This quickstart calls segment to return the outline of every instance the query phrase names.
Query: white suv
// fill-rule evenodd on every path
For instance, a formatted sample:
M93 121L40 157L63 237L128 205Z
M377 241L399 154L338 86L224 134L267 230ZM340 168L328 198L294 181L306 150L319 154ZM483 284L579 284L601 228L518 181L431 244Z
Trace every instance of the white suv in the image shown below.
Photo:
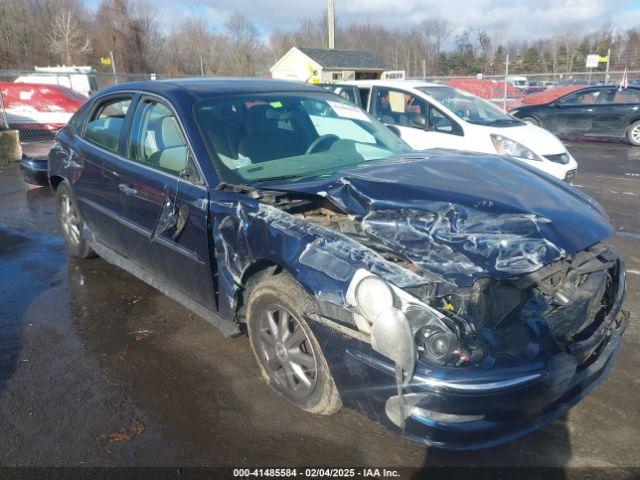
M449 86L410 80L359 80L324 86L358 104L387 125L414 149L444 148L512 156L557 178L567 180L573 177L577 169L577 163L560 140L555 135L541 128L524 122L508 114L489 102L469 93Z

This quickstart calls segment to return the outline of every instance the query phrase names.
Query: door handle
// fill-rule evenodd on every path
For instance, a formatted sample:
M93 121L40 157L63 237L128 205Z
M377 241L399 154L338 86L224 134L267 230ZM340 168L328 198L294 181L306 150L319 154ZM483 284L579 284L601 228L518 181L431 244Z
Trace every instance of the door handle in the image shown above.
M118 189L124 194L129 196L133 196L137 195L138 191L134 188L130 187L123 183L118 185Z

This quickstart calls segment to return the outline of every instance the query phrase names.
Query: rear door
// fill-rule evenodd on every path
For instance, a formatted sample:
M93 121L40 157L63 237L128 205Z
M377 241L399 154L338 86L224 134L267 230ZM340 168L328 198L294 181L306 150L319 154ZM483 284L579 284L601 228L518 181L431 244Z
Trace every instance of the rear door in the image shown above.
M204 183L189 148L179 120L167 102L152 96L142 96L138 102L133 116L125 155L127 159L121 162L119 190L125 204L124 213L127 228L126 237L129 258L142 267L161 277L164 281L207 308L215 309L213 275L209 254L208 209L208 188Z
M373 87L370 102L370 113L388 126L397 131L400 137L416 150L421 150L431 148L449 148L464 149L461 127L446 114L422 98L408 92L386 87Z
M131 106L133 95L123 93L102 98L87 111L88 117L83 128L77 128L78 134L74 136L70 151L66 153L61 163L73 166L79 164L82 168L77 177L72 180L74 192L82 218L95 236L97 240L116 252L124 254L126 250L121 220L123 206L121 194L117 189L117 171L120 160L120 148Z
M640 91L632 88L623 89L615 87L606 87L603 92L596 107L596 115L594 119L594 126L593 131L596 135L612 137L624 137L628 126L640 117Z

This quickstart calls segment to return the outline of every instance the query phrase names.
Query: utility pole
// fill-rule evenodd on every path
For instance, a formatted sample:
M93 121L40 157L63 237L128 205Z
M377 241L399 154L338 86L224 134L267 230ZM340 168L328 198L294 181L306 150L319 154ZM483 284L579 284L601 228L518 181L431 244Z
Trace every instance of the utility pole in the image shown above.
M335 17L334 4L334 0L328 0L328 19L327 17L328 25L328 49L335 49Z
M113 51L110 51L110 61L114 78L115 83L117 84L118 82L116 71L115 59L114 58Z
M507 106L508 86L507 80L509 73L509 54L507 54L506 57L505 67L504 90L503 107L505 111L507 110Z
M608 84L609 80L609 74L610 60L610 56L611 52L610 49L608 49L607 54L607 58L605 74L605 84Z
M422 66L423 80L426 80L426 59L423 58L422 61Z

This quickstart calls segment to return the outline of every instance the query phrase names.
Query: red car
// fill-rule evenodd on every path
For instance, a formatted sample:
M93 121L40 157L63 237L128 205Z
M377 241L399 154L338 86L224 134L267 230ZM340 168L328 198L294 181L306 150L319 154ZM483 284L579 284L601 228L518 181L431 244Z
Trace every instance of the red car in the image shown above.
M86 101L87 97L63 86L26 83L0 82L0 91L9 123L12 128L19 130L28 130L57 131L65 125L71 117Z

